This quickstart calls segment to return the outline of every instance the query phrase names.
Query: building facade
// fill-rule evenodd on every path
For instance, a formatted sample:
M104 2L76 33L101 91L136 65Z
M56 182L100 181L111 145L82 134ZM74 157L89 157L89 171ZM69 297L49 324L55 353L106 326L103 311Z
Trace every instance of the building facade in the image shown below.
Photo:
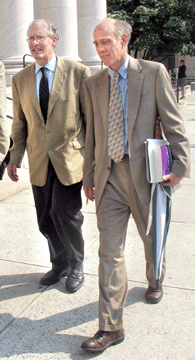
M26 33L30 22L36 19L42 18L54 23L57 27L60 38L55 50L56 54L65 58L80 61L91 68L92 73L100 69L101 65L100 61L93 44L93 29L99 22L107 16L107 7L106 0L29 0L0 0L1 15L1 22L0 26L1 36L1 44L0 59L5 64L6 70L6 76L7 86L11 85L11 79L13 75L23 67L24 63L28 63L32 62L26 39L27 37Z
M52 22L57 26L60 38L55 50L56 54L65 58L80 61L89 67L93 73L101 69L101 63L93 44L93 30L97 23L98 23L107 16L107 0L11 0L0 0L1 16L0 32L1 34L1 43L0 60L2 60L6 68L6 77L7 85L10 86L12 76L24 66L24 63L28 64L33 61L29 53L28 45L26 39L26 34L29 24L32 20L42 18ZM180 60L183 59L187 68L186 72L187 76L188 82L195 80L195 57L185 56L178 55L170 57L163 62L169 71L178 68Z

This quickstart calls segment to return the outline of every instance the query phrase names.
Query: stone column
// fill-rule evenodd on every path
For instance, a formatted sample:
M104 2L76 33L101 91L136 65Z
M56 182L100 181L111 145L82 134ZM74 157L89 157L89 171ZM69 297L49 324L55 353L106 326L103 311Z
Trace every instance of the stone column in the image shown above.
M11 78L13 74L14 74L23 67L23 56L28 53L29 55L28 45L26 40L27 36L26 34L29 23L33 20L33 0L0 0L1 15L0 30L1 45L0 60L5 64L6 70L6 79L7 85L11 85ZM31 61L31 57L27 59Z
M41 3L40 5L41 0L34 0L34 19L37 20L41 18Z
M81 59L84 64L90 67L92 73L93 73L101 69L101 63L99 57L96 52L95 48L93 44L93 31L96 25L102 20L107 17L107 9L106 0L77 0L78 14L78 35L79 51L79 55Z
M58 30L59 36L59 41L54 52L58 55L65 58L75 60L80 60L78 53L78 43L77 20L77 4L76 0L41 0L41 17L46 20L54 23Z

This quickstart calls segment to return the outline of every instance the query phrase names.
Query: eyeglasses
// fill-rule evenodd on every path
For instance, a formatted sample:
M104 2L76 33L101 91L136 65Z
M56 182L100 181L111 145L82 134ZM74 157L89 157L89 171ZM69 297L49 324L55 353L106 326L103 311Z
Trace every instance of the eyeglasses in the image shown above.
M29 43L31 43L35 41L39 42L43 42L46 37L50 37L48 36L43 36L39 35L35 37L31 37L25 40Z
M112 44L113 44L118 40L114 40L109 38L104 38L106 39L101 39L99 42L95 41L93 42L96 48L99 46L105 46L103 47L110 46Z

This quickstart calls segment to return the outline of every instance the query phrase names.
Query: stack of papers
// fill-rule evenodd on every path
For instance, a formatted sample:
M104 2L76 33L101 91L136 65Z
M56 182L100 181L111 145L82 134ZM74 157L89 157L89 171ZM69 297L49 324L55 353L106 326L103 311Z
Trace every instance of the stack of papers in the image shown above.
M145 143L146 161L146 168L147 180L151 183L157 183L162 181L162 177L165 175L169 174L171 171L172 160L172 156L169 144L167 140L163 139L146 139Z

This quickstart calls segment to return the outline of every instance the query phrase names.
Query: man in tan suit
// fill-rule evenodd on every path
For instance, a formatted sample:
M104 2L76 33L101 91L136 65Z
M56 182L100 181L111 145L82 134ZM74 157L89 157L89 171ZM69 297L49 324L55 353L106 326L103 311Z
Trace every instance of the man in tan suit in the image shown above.
M9 127L7 122L6 113L6 89L5 74L5 70L4 65L1 61L0 64L0 163L1 165L6 156L7 152L9 148L10 139L9 138ZM1 170L0 172L0 177L1 175ZM2 172L3 174L3 170L2 168Z
M30 65L15 75L12 82L13 96L13 116L12 137L14 144L11 150L11 159L8 168L8 174L13 181L18 181L17 169L21 164L25 149L28 155L30 176L37 214L39 228L42 234L47 237L52 265L52 270L45 274L40 281L44 286L56 283L63 276L67 276L66 285L66 290L71 293L77 291L82 285L84 280L83 271L84 243L81 228L83 221L83 216L80 210L82 205L81 200L81 192L83 172L83 162L85 135L84 81L90 74L90 70L82 64L57 57L54 53L54 48L58 40L57 30L54 25L44 20L39 20L31 23L27 32L29 48L31 53L35 60L35 64Z
M94 42L97 52L104 64L108 67L86 80L86 96L87 126L84 167L84 176L83 185L86 196L91 200L96 200L97 221L100 234L99 262L99 286L100 290L99 303L99 330L93 337L83 341L82 348L94 352L105 350L109 346L121 342L124 338L122 315L127 293L127 280L124 253L125 240L127 227L130 214L133 216L144 245L146 261L146 274L148 282L148 288L145 295L147 302L156 303L161 300L163 293L162 286L165 270L165 259L163 265L160 289L156 291L151 246L152 238L151 233L146 236L150 196L150 186L146 177L146 166L144 142L146 138L153 138L155 119L159 114L166 137L170 143L173 158L172 173L162 179L162 185L174 187L179 183L183 176L189 176L189 143L185 133L182 119L178 111L174 93L172 89L167 71L162 64L148 61L134 59L127 54L127 46L130 39L131 26L125 22L107 18L94 29ZM117 116L113 117L113 102L122 104L117 109ZM109 93L111 94L109 107Z

